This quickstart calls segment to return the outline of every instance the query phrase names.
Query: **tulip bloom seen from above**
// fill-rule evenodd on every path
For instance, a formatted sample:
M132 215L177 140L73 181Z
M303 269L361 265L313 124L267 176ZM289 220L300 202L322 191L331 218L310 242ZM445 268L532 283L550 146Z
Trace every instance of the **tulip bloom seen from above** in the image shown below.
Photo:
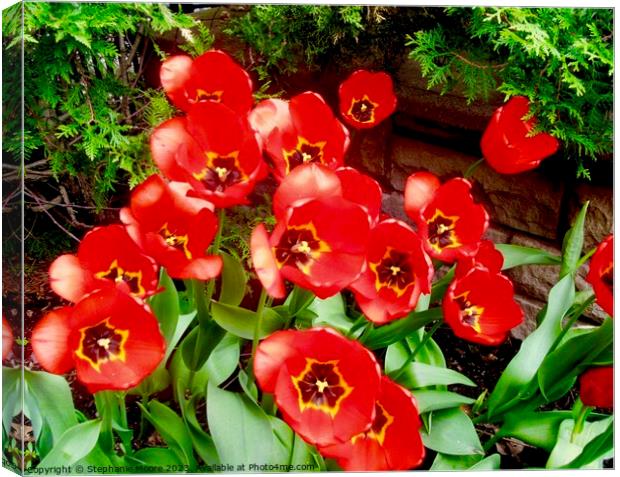
M368 319L379 325L404 316L414 309L421 293L429 293L434 270L430 259L424 251L421 239L405 224L392 218L379 223L371 232L369 241L368 266L365 272L349 287L354 291L356 300L361 309Z
M121 210L121 220L126 224L130 235L136 243L166 269L170 276L176 278L195 278L206 280L218 276L221 270L222 262L221 257L208 255L206 252L218 229L218 220L212 210L213 205L202 199L186 196L189 189L188 184L176 183L167 184L160 176L154 175L132 190L130 207Z
M426 453L419 431L421 424L416 403L411 393L383 375L381 382L380 394L375 405L375 415L370 429L355 436L347 442L319 448L320 453L324 456L336 459L341 468L346 471L366 471L407 470L420 466Z
M64 307L51 312L38 322L32 333L32 345L34 354L43 368L51 373L64 374L75 367L79 379L91 393L104 390L125 390L136 386L158 366L164 356L165 344L158 322L148 307L141 301L113 287L96 291L86 296L73 307Z
M357 70L348 77L339 87L339 95L340 113L348 125L360 129L374 127L392 114L396 107L397 100L394 94L391 76L384 72L375 73L364 70Z
M51 288L61 297L76 303L86 294L102 287L115 286L128 293L143 298L156 293L159 267L151 257L147 255L135 244L122 224L95 228L86 234L79 246L77 255L66 254L59 257L51 264L49 271Z
M473 254L477 251L479 243L488 226L488 215L483 206L474 202L471 192L471 182L461 178L454 178L437 187L425 176L416 175L411 176L407 183L405 193L405 204L410 204L406 211L418 227L418 231L427 252L432 257L447 262L453 262L460 258ZM421 187L420 181L424 182Z
M598 246L591 260L588 274L586 280L590 283L594 290L597 302L606 313L613 317L614 313L614 308L613 304L614 300L613 291L614 291L613 280L614 269L613 258L613 234L605 238Z
M288 103L288 112L285 112L281 100L266 100L258 104L250 117L254 127L260 134L266 151L273 163L273 171L276 178L280 181L297 166L308 163L319 163L335 169L343 164L345 153L349 145L349 133L342 123L338 120L320 95L312 92L306 92L292 98Z
M196 103L210 101L223 103L240 114L246 115L253 105L253 86L249 74L227 54L218 50L211 50L193 59L184 55L172 56L163 62L160 72L160 79L164 90L174 105L186 112Z
M261 342L258 347L254 363L254 372L262 392L273 393L277 404L286 422L309 443L322 446L345 442L370 428L374 416L375 402L379 392L380 369L373 355L358 342L345 338L333 330L326 328L315 328L303 331L289 330L276 332Z
M541 132L531 135L536 123L535 118L523 119L529 112L529 102L527 98L522 96L515 96L495 111L483 135L481 142L482 153L489 165L498 172L504 174L514 174L536 168L542 160L554 154L559 149L559 143L557 139L547 133Z

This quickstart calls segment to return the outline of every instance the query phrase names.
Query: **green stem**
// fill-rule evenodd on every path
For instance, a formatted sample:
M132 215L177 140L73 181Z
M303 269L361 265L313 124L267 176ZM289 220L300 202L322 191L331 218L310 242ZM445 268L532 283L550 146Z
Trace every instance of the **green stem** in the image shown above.
M476 169L483 163L485 159L481 158L469 166L463 175L464 178L468 178L472 176Z
M101 391L94 394L95 403L98 414L102 421L101 429L99 439L100 445L103 451L110 454L114 453L115 442L112 430L113 410L113 396L111 396L111 391Z
M409 365L413 360L417 354L428 342L443 322L443 320L437 320L434 324L432 328L425 334L422 340L414 349L410 354L403 364L396 373L391 376L393 380L397 381L405 371Z
M356 320L351 327L348 333L349 338L350 337L361 327L367 324L368 320L366 319L365 315L361 314Z
M553 344L549 352L550 353L557 347L566 334L572 327L576 321L580 318L583 313L595 300L595 296L594 295L590 297L572 313L567 323L563 328Z
M578 269L595 253L596 249L597 248L592 248L592 249L588 251L585 255L581 257L577 264L576 269Z
M139 438L137 439L141 440L145 437L146 425L146 418L141 408L140 420L139 433ZM141 398L141 403L144 409L148 408L148 394L143 394Z
M256 325L255 327L252 345L251 356L248 365L247 373L249 378L248 382L254 379L253 368L253 364L260 337L260 331L262 327L263 312L264 310L267 297L267 291L262 287L256 312Z
M483 446L483 448L486 454L502 437L499 433L495 433L489 440L487 440Z
M211 248L211 254L215 255L219 253L222 241L223 231L226 216L224 208L220 208L218 212L218 219L219 225L213 244ZM207 297L207 303L210 305L212 297L214 292L215 286L215 279L211 279L208 284L206 293Z
M582 431L587 418L592 411L593 407L583 405L580 410L574 425L573 432L572 431L570 442L573 443L577 437Z

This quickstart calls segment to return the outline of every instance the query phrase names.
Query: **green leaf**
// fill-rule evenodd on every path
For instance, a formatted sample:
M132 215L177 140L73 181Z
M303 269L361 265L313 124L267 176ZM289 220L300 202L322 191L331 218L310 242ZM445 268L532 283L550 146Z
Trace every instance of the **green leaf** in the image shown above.
M147 420L153 425L171 450L173 450L182 463L189 466L192 471L196 469L196 461L193 454L193 447L191 437L182 419L170 408L156 400L151 400L148 405L148 411L142 404L138 403Z
M197 370L201 369L208 359L212 352L226 333L215 321L207 321L195 327L186 337L181 345L180 350L186 365L190 369Z
M213 318L222 328L235 335L245 339L253 340L257 319L256 312L243 308L213 301L211 310ZM284 324L279 314L270 308L263 309L262 325L259 334L259 338L264 338L282 327Z
M367 347L372 350L385 347L397 342L423 327L427 324L431 322L442 318L442 311L440 307L436 307L425 311L411 313L404 318L396 320L388 324L382 326L369 328L369 330L361 336L360 341Z
M136 451L133 457L138 460L144 465L157 467L170 465L173 466L183 464L177 455L172 449L161 447L148 447Z
M452 455L440 453L437 453L430 469L432 471L442 471L467 470L482 460L482 456L480 454L466 455Z
M40 462L38 467L43 469L52 467L72 465L82 458L86 456L95 448L101 429L101 420L97 419L78 424L71 427L65 431L45 458Z
M495 244L496 248L501 252L504 258L504 263L502 269L504 270L523 265L559 265L561 262L561 257L554 255L547 251L541 249L509 244Z
M612 453L614 448L614 441L613 434L614 430L613 421L613 417L608 422L607 428L601 433L592 439L583 447L583 451L573 460L567 464L564 465L563 468L581 468L605 457Z
M223 266L221 275L222 279L221 289L219 297L219 302L235 306L239 305L243 299L245 293L247 281L247 276L243 267L240 261L226 252L220 251L219 253L223 261Z
M433 412L432 425L429 435L422 429L421 434L425 446L431 449L444 454L459 455L468 455L477 454L484 455L484 452L473 424L470 418L461 410L457 408L455 408Z
M500 469L501 460L501 456L498 454L492 454L467 469L473 471L496 470Z
M31 393L38 406L38 410L43 418L48 424L55 443L70 428L74 427L77 423L76 415L70 388L65 379L61 376L51 374L43 372L24 370L24 378L27 388L25 392Z
M300 312L306 309L315 299L315 295L310 291L295 285L292 291L287 298L284 304L287 306L290 316L296 316Z
M526 443L545 450L550 453L557 440L559 427L561 422L572 416L571 411L519 412L514 411L507 414L498 434L503 437L514 437Z
M414 361L408 365L398 380L400 384L409 389L415 389L430 386L440 385L461 384L469 386L476 386L475 383L465 376L458 372L444 367L425 364L420 362ZM399 370L408 358L408 353L401 342L389 346L387 352L385 360L385 373L391 376Z
M548 402L555 401L565 394L578 376L595 362L599 356L607 350L611 351L613 347L613 323L610 318L605 320L601 326L593 329L586 333L579 334L566 341L560 346L546 356L538 372L538 382L541 392Z
M238 337L230 333L226 333L224 337L215 348L209 357L206 364L209 381L216 385L219 385L229 378L237 368L240 355L240 341Z
M190 395L204 394L208 380L207 363L205 362L201 368L195 372L191 388L189 390L189 379L191 373L184 360L182 350L185 340L181 344L180 349L176 352L172 358L170 366L170 371L175 400L179 403L182 411L184 410L184 403L186 400L186 393Z
M184 415L188 430L190 434L195 451L206 464L211 465L219 464L219 458L212 437L206 433L198 421L196 414L196 407L200 399L204 395L194 395L191 400L186 402Z
M163 288L164 290L150 298L149 304L159 323L161 331L166 341L167 346L169 347L176 328L180 313L179 304L179 299L177 291L173 281L168 275L163 267L160 273L159 288Z
M562 277L569 273L573 275L576 271L583 247L585 219L589 202L586 202L583 206L576 218L572 226L566 234L563 243L562 262L560 272L560 277Z
M129 390L128 393L134 395L145 396L143 395L149 396L158 392L162 391L170 386L171 380L169 371L164 366L160 366L146 378L137 386Z
M581 432L573 436L573 432L575 421L570 418L560 423L557 442L550 455L546 465L546 469L555 469L570 465L570 468L576 468L574 462L582 453L587 444L600 435L604 435L613 425L613 417L594 422L586 422ZM613 441L611 446L607 449L597 455L591 454L587 455L587 459L594 457L590 460L586 460L586 456L580 459L580 467L595 468L601 468L595 461L601 457L613 448Z
M262 464L272 462L274 439L269 418L260 407L243 395L222 390L210 383L207 392L207 416L209 428L222 464Z
M425 390L415 390L411 392L414 396L418 405L419 413L423 413L442 409L460 406L466 404L472 404L474 399L452 392L447 391Z
M492 416L501 411L501 407L508 408L507 404L516 402L526 396L526 389L531 380L535 377L538 370L544 359L560 334L562 319L573 304L575 293L574 281L571 276L567 275L558 282L550 291L548 303L542 322L538 328L524 340L518 353L511 361L502 374L488 401L488 415Z
M270 420L275 437L273 462L290 466L286 471L295 471L296 466L316 463L312 451L312 447L304 441L283 421L275 417L270 416Z
M8 435L11 431L11 425L13 418L21 413L23 404L22 397L22 381L21 368L14 368L2 367L2 402L3 424L4 432Z
M339 293L326 299L315 298L306 309L310 310L317 315L312 322L313 326L321 326L326 325L334 328L343 333L347 333L354 323L346 316L345 302L342 295Z

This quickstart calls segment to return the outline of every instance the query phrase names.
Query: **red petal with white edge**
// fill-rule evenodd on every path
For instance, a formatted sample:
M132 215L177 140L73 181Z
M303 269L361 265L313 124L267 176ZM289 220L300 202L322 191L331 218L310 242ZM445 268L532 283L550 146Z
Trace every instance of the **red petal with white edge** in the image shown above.
M159 328L159 323L148 307L143 302L115 289L104 289L92 293L76 304L71 315L72 331L69 338L69 347L75 351L74 356L78 378L92 393L103 390L126 390L137 385L159 365L164 356L165 342ZM112 337L120 343L117 350L95 363L97 368L88 359L88 348L83 343L83 337L90 327L105 326L114 331L101 339Z
M199 258L189 261L183 263L179 262L177 263L173 262L168 265L168 271L171 277L183 279L195 278L201 280L208 280L217 277L221 272L223 264L221 257L217 256L208 256L204 258Z
M180 147L193 141L187 130L187 121L185 117L175 117L159 125L154 131L150 139L150 147L153 160L163 174L171 180L182 181L186 180L187 172L178 164L178 151Z
M94 284L93 275L84 269L77 256L66 254L55 259L49 268L50 285L53 291L61 297L74 303L78 301L93 288Z
M274 298L283 298L285 295L285 290L284 283L271 248L267 232L263 224L259 224L252 233L251 240L251 252L253 265L255 270L262 285L270 296Z
M279 372L284 362L291 356L296 353L295 342L297 336L297 332L293 330L282 330L274 333L266 339L262 341L256 351L256 355L253 366L254 374L260 387L263 392L274 393Z
M425 454L425 450L419 430L421 426L417 405L411 393L384 376L381 382L380 393L378 397L375 418L371 430L357 436L348 442L331 446L320 448L320 453L327 457L335 458L344 471L352 471L409 470L418 467L423 461Z
M189 56L181 55L170 57L163 62L160 71L160 79L164 90L174 105L185 111L189 109L190 105L186 93L186 88L190 77L193 61Z
M320 164L310 163L295 167L284 179L277 189L274 195L273 202L274 215L279 219L283 218L288 208L298 201L306 199L318 199L338 196L342 196L343 191L340 178L333 170Z
M69 346L69 336L71 332L70 317L73 307L63 307L50 312L41 319L35 326L32 332L31 343L34 354L40 365L47 371L56 374L62 374L67 372L74 367L74 362L72 354L73 350Z
M281 130L287 129L291 127L291 119L288 105L288 101L276 98L260 101L250 113L248 117L251 126L259 135L262 141L264 147L272 131L277 128Z
M407 180L406 184L404 197L405 201L405 212L415 221L426 205L431 201L436 191L440 186L439 178L433 174L428 172L418 172L410 175Z

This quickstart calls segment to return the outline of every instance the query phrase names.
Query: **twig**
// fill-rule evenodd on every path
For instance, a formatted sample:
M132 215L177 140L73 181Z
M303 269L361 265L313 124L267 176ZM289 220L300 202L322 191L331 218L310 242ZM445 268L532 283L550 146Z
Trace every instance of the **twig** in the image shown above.
M71 238L77 242L81 241L73 234L57 221L53 216L48 210L42 209L42 210L52 221L56 225ZM28 189L24 187L24 192L30 197L34 199L37 203L42 204L38 196Z
M508 64L509 63L504 63L497 65L484 65L477 63L474 62L454 51L449 52L462 61L471 66L481 69L501 69L507 66Z
M77 216L75 211L70 201L66 188L61 184L59 187L62 198L67 207L67 208L72 224L84 228L91 228L90 226L81 222L77 220Z

